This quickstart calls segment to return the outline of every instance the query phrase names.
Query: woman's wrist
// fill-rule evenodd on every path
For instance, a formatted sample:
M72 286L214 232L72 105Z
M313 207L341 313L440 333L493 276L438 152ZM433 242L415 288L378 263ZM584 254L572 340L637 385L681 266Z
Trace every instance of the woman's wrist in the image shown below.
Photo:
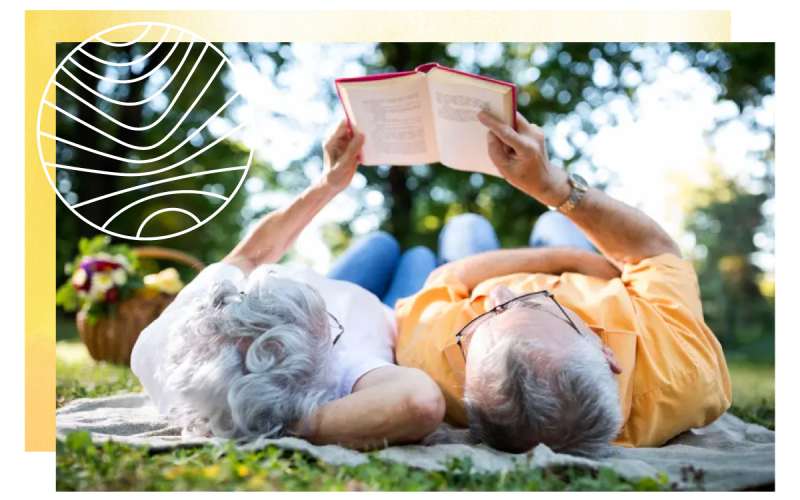
M325 194L331 198L331 199L343 191L346 187L341 187L331 183L328 179L327 176L323 175L313 185L315 189Z
M317 433L318 421L317 423L319 408L311 413L308 417L295 423L289 430L290 434L304 439L312 443Z

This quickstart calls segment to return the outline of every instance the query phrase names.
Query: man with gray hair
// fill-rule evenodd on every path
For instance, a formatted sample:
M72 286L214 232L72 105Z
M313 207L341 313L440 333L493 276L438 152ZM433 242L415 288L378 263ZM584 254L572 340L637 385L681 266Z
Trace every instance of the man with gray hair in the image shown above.
M641 212L589 187L582 178L549 165L543 132L517 113L517 130L481 111L477 119L487 127L489 156L507 182L555 210L538 218L530 240L531 248L503 250L488 220L469 213L452 218L440 234L439 258L443 265L431 274L422 290L396 304L399 329L396 354L399 365L422 369L438 384L446 401L446 422L468 428L474 437L504 452L524 452L542 443L556 451L587 456L603 455L612 443L621 446L658 446L687 429L708 425L730 408L731 399L730 379L720 344L704 323L697 277L690 263L681 258L677 245L657 224Z

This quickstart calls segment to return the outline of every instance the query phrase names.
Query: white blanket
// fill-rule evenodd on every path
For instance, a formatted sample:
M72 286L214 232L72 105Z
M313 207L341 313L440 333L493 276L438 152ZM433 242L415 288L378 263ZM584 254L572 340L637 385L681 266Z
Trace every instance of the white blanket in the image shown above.
M746 423L731 414L726 414L709 426L682 434L663 447L631 449L615 447L612 457L599 461L555 453L542 444L533 450L529 466L533 468L572 465L597 469L605 466L613 468L620 476L627 478L656 477L659 472L665 473L680 488L700 487L706 490L734 490L769 486L775 482L775 433L760 426ZM95 443L111 440L134 446L145 446L155 451L209 444L222 444L218 439L183 438L178 428L172 427L166 417L159 415L145 393L115 395L105 398L76 400L56 411L57 439L63 439L69 432L89 430ZM517 455L498 452L485 446L470 444L466 432L442 426L424 445L388 447L375 455L382 460L398 462L426 470L442 470L450 457L470 458L473 465L472 473L509 471L519 462L529 459L526 454ZM333 465L358 465L368 461L367 454L335 446L315 446L303 440L288 437L279 439L261 439L237 446L241 450L256 450L271 445L287 449L299 450ZM693 473L687 472L689 467L701 472L702 480L698 483L692 480Z

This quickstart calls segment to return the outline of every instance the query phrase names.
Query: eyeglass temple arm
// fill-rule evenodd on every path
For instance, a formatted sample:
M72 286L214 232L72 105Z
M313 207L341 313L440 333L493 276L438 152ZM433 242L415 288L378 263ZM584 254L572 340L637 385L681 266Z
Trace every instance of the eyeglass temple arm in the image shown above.
M555 304L557 305L564 315L569 323L575 330L579 335L584 335L575 324L564 309L556 299L554 295L548 291L546 291L547 296L552 299Z

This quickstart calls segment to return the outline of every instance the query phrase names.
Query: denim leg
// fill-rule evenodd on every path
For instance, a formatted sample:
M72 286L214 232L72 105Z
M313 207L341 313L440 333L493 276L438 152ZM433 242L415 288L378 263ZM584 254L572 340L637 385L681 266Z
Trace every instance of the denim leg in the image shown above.
M386 232L379 231L368 234L351 245L337 260L328 274L329 278L347 281L358 285L379 297L383 297L388 290L400 257L400 246L396 239Z
M455 216L449 220L442 230L439 237L439 259L442 264L458 260L473 255L498 249L500 245L498 238L490 222L482 216L469 213Z
M593 245L583 233L568 217L561 213L556 211L548 211L539 216L533 228L530 238L529 243L531 247L575 247L584 249L594 251Z
M390 287L382 301L387 305L393 308L398 299L408 297L420 291L429 275L437 266L437 258L429 248L419 246L410 249L401 256L398 264Z

